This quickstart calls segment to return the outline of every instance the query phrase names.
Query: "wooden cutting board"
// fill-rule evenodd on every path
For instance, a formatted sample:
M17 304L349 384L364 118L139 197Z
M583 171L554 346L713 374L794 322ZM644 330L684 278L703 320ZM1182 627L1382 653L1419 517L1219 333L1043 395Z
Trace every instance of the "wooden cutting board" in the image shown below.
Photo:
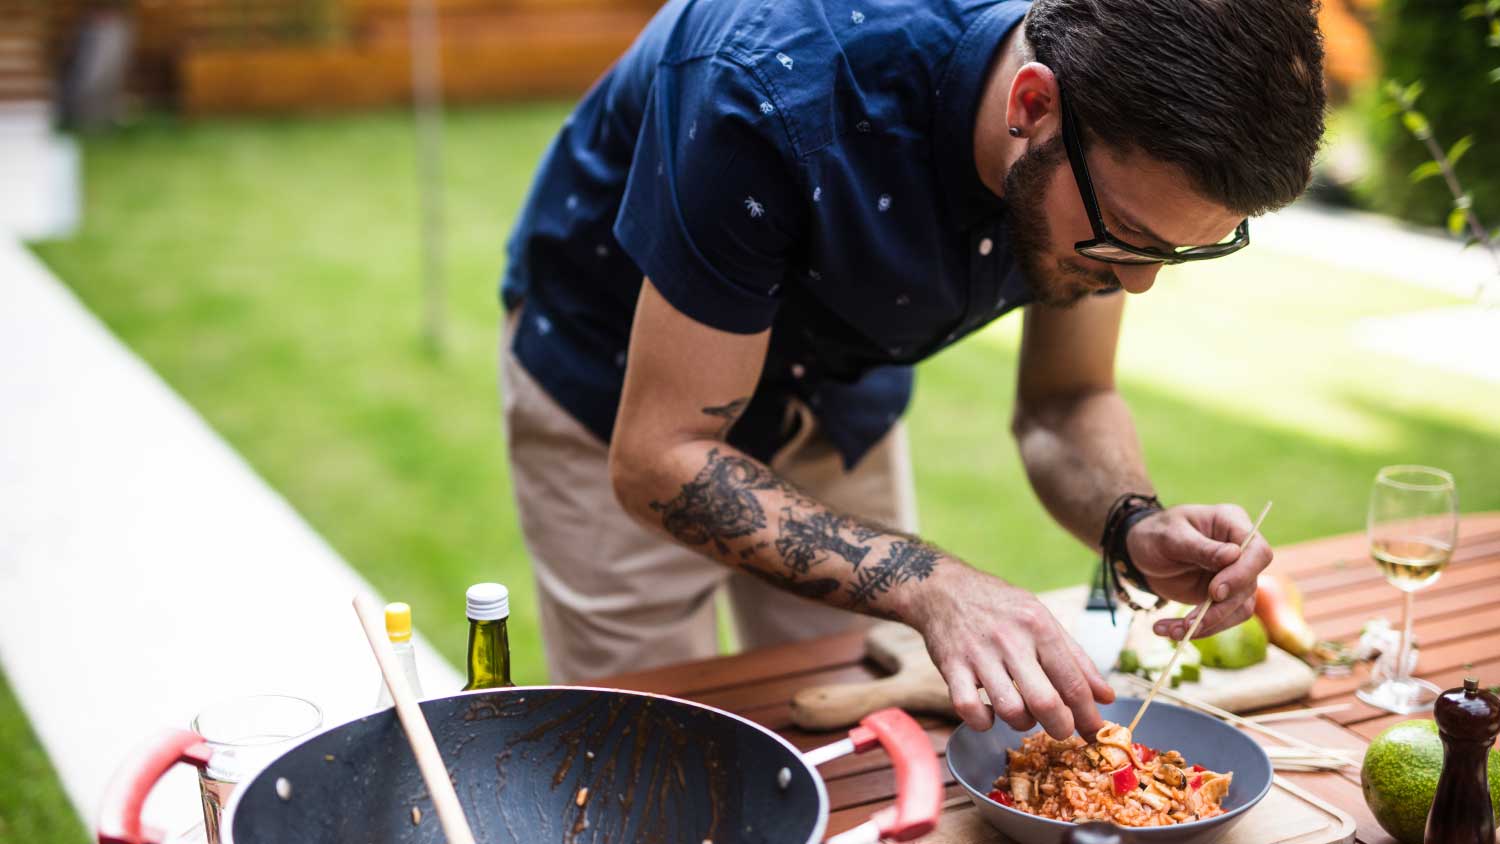
M866 682L806 688L795 694L791 706L792 720L803 729L826 730L852 725L866 714L892 705L911 711L955 717L944 681L928 656L920 634L907 626L892 622L873 624L866 638L867 655L891 674L887 677ZM1265 662L1239 670L1202 669L1200 682L1180 684L1177 692L1237 713L1305 698L1317 676L1304 662L1271 645ZM1044 593L1037 596L1069 631L1084 609L1087 587L1081 586ZM1138 694L1140 690L1118 674L1109 679L1121 693Z
M1277 776L1268 795L1223 837L1215 839L1215 844L1348 844L1355 840L1356 824L1351 816ZM936 831L918 840L918 844L1017 844L989 825L965 798L962 802L944 812Z

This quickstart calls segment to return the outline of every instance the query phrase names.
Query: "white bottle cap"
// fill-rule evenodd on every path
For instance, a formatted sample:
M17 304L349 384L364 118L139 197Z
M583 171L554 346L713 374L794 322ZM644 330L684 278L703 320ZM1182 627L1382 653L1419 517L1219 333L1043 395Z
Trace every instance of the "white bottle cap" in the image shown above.
M466 592L467 616L470 620L489 621L507 618L509 614L508 603L508 589L499 583L479 583L470 587Z

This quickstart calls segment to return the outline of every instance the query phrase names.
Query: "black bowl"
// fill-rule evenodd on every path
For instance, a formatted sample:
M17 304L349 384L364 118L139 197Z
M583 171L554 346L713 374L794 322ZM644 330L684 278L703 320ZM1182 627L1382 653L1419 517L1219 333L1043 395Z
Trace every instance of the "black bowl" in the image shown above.
M1162 827L1128 828L1121 833L1125 841L1155 844L1207 844L1225 833L1271 790L1273 772L1271 762L1264 750L1253 740L1233 726L1209 716L1159 701L1153 702L1134 734L1134 740L1152 748L1179 751L1190 764L1198 764L1217 772L1233 772L1234 778L1222 804L1226 813L1212 818ZM987 797L993 782L1007 767L1006 749L1019 748L1024 735L999 722L982 734L960 724L947 744L947 762L951 772L968 793L983 817L1011 839L1029 844L1057 844L1073 824L1039 817L1005 806ZM1138 698L1121 697L1099 709L1105 719L1127 725L1141 704Z

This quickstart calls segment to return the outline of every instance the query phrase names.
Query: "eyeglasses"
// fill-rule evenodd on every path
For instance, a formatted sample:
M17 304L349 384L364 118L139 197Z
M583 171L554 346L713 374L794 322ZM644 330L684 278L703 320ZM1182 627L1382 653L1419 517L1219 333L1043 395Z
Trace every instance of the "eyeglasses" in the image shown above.
M1087 167L1076 119L1065 94L1059 90L1063 140L1078 187L1093 230L1093 239L1077 242L1074 249L1081 255L1103 262L1121 264L1175 264L1219 258L1244 248L1249 242L1248 219L1241 221L1230 238L1215 244L1180 247L1170 250L1136 246L1122 241L1106 230Z

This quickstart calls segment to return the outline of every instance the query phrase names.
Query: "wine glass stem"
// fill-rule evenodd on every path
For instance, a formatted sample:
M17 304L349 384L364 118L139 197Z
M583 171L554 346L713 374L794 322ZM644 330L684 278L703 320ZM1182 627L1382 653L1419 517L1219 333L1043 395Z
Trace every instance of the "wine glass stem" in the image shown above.
M1410 591L1403 591L1404 596L1403 605L1403 611L1402 632L1395 675L1397 681L1403 683L1409 682L1411 676L1408 667L1412 642L1413 612L1414 593Z

